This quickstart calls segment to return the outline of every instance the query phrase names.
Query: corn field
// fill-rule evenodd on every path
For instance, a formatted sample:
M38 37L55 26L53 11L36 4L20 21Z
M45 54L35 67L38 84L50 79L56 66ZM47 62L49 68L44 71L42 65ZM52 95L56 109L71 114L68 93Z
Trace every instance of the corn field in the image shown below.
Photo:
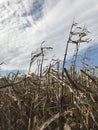
M79 45L84 42L88 44L92 40L85 38L89 32L88 32L86 27L78 27L77 23L72 23L68 40L66 45L64 57L61 68L61 61L58 59L52 59L51 63L45 68L43 68L44 60L45 56L44 51L48 51L54 48L49 47L43 47L43 42L41 46L40 52L32 53L31 58L28 74L24 74L20 76L19 72L15 73L9 73L9 75L0 79L0 130L98 130L98 76L94 75L87 71L87 69L83 67L80 71L75 70L77 65L76 63L78 55L79 49ZM68 54L68 48L70 44L75 44L76 46L72 60L72 64L68 70L66 64L66 58ZM37 66L37 74L31 73L31 69L33 65L34 61L38 61L40 58L40 62Z

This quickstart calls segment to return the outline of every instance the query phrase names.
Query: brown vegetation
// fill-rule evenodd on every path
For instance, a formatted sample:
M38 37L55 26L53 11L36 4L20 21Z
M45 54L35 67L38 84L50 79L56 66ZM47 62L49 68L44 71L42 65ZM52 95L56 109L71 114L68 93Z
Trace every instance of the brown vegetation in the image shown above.
M84 39L88 32L86 28L78 27L76 23L73 23L70 32L69 37L66 48L63 62L63 66L62 68L59 60L53 60L47 68L43 70L44 54L44 50L49 50L53 48L49 47L41 47L40 52L36 53L32 53L28 75L23 75L19 76L19 72L15 73L11 73L6 77L0 79L0 130L97 130L98 128L98 79L96 76L88 74L85 68L83 68L78 73L76 70L76 63L79 46L82 42L90 42L90 39ZM72 65L70 70L67 69L65 65L66 61L67 51L68 53L68 47L71 43L76 45L75 53L74 53ZM38 74L30 73L31 69L31 66L33 66L33 62L37 59L40 58L40 64L38 64ZM72 40L75 35L76 39Z

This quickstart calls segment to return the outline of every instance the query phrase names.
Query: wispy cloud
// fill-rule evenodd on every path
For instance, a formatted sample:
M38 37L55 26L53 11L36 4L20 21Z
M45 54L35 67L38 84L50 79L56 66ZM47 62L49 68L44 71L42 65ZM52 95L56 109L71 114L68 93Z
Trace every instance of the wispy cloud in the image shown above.
M96 44L98 41L98 16L97 18L98 10L98 1L96 0L50 0L18 0L6 0L0 2L0 55L0 61L4 61L8 64L2 67L2 69L27 69L29 64L30 56L31 51L35 50L39 47L41 42L46 39L48 46L52 46L54 48L54 52L50 52L52 53L48 55L48 57L52 57L54 55L58 58L62 59L64 54L64 50L66 45L66 42L70 28L72 22L74 18L82 25L87 25L88 29L93 33L89 36L94 39ZM73 46L70 46L68 58L72 55ZM89 45L84 44L81 46L81 50L87 47Z

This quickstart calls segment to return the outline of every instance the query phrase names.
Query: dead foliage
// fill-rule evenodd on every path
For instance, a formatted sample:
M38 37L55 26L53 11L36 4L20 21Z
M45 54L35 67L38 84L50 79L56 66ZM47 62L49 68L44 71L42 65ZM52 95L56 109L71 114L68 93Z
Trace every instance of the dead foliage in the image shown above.
M63 67L61 67L60 60L52 59L50 65L43 70L43 64L45 56L44 54L44 50L49 50L53 48L49 47L41 47L40 52L32 53L30 62L29 73L26 75L19 75L19 71L15 74L11 73L6 77L0 79L0 130L97 130L98 128L98 79L97 77L86 72L84 68L79 72L75 71L76 62L79 46L77 46L83 42L90 42L90 39L83 39L88 33L86 28L78 27L76 23L73 23L70 32L69 37L65 51L64 59L63 63ZM73 60L73 65L72 63L73 68L72 70L68 70L65 65L66 61L67 51L68 53L68 47L70 43L76 44L76 47ZM31 64L33 67L33 62L38 59L39 57L41 62L38 66L38 74L31 73ZM77 38L72 39L76 34Z

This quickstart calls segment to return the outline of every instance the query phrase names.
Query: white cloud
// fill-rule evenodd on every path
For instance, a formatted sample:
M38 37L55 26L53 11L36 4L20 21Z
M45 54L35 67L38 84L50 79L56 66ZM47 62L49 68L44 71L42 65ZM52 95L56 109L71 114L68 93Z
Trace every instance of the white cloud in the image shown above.
M1 0L0 3L0 55L0 61L4 61L8 64L2 67L2 69L17 69L15 68L23 69L27 69L29 64L30 55L31 51L32 51L39 47L41 42L46 39L48 46L52 46L54 49L54 53L51 52L51 58L55 53L55 56L61 59L63 58L65 46L66 46L66 42L71 24L74 18L82 25L87 25L88 29L92 32L91 37L94 38L96 43L98 42L98 19L97 15L98 13L98 9L97 4L98 6L98 1L96 0L46 0L46 2L43 7L43 17L39 19L39 20L35 22L32 18L32 14L30 14L31 5L31 3L32 5L34 0L7 0L3 1ZM71 46L69 52L69 58L72 54L71 51L73 50L73 46ZM81 50L82 49L88 46L84 44L81 46ZM29 16L28 14L29 11Z

